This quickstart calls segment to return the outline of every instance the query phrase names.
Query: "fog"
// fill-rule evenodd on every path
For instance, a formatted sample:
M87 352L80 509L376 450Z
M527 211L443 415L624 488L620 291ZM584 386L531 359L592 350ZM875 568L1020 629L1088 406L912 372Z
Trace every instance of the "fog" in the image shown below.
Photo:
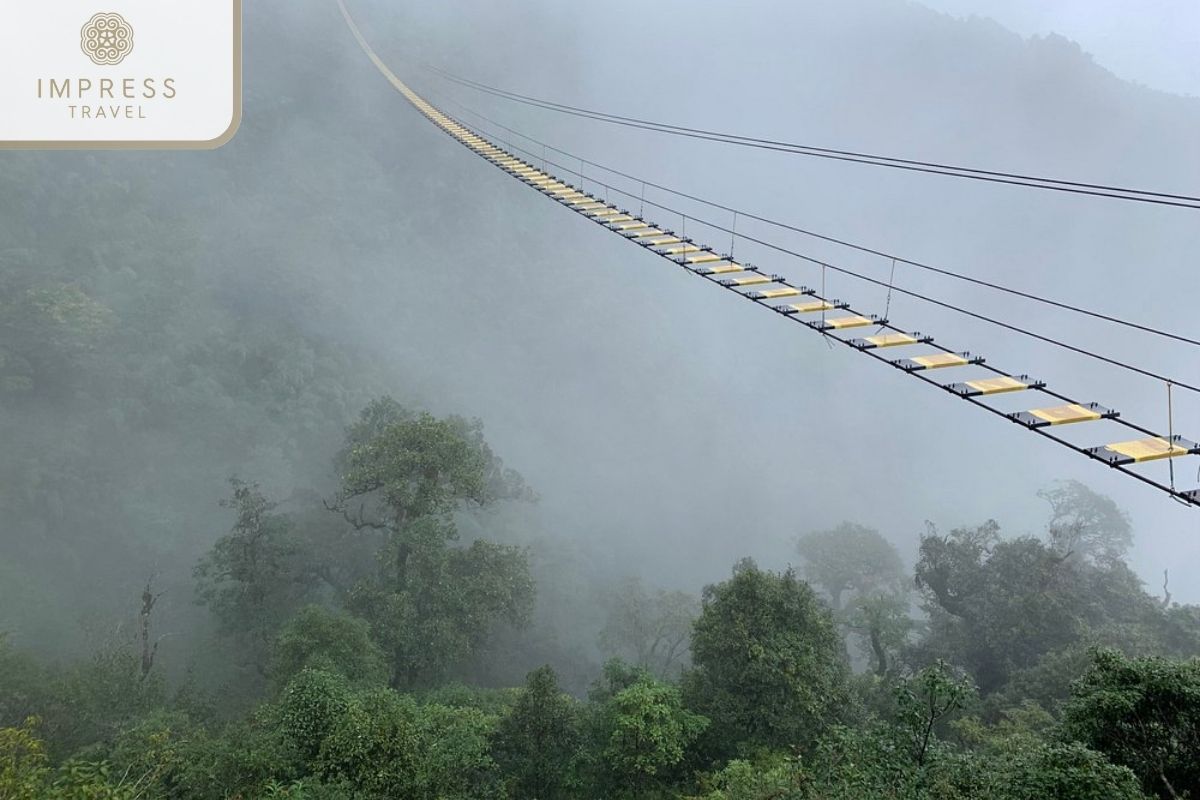
M1194 56L1191 42L1200 19L1197 8L1186 0L1160 0L1149 14L1145 5L1132 0L1104 0L1098 3L1087 0L1071 0L1050 4L1027 0L1016 2L995 2L991 0L927 0L923 5L961 17L979 16L993 19L1023 36L1057 34L1077 42L1103 66L1121 78L1174 94L1195 96L1200 89L1200 64Z
M471 155L417 114L364 57L331 2L263 0L246 7L245 120L235 140L213 153L2 153L0 164L0 312L45 279L81 289L105 308L40 363L18 320L0 346L0 568L0 626L20 648L68 661L135 610L148 575L161 590L162 662L173 676L211 667L214 625L194 601L192 567L231 526L228 478L253 481L286 512L310 507L338 491L335 458L347 427L372 398L389 394L408 407L481 419L489 446L537 492L537 502L506 504L489 516L463 515L464 539L482 535L533 548L541 617L558 627L509 642L491 683L515 683L543 661L595 669L603 598L624 577L696 595L745 555L775 571L799 562L795 537L849 520L881 532L911 568L928 521L943 531L996 519L1003 536L1044 535L1051 509L1037 492L1073 479L1127 511L1135 538L1126 559L1155 596L1169 567L1174 601L1200 603L1200 511L753 306L620 241ZM1196 212L803 158L611 126L499 100L438 79L423 63L525 94L634 117L901 157L1194 195L1200 168L1200 100L1144 87L1061 35L1024 37L988 19L955 17L905 0L863 0L854 4L740 3L402 3L355 0L350 7L369 42L402 78L447 112L475 122L457 103L578 155L723 203L927 263L1197 338ZM738 240L737 256L834 296L948 344L1159 431L1168 428L1166 386L924 303ZM895 283L1187 382L1200 383L1192 348L897 265ZM888 280L890 262L740 219L737 230ZM726 251L729 237L696 221L731 218L650 190L645 198L687 211L687 235ZM1174 390L1174 433L1200 439L1200 396ZM1086 446L1131 438L1100 422L1069 434ZM1174 465L1180 488L1200 486L1194 456ZM583 169L583 184L601 178L637 195L640 185ZM17 357L34 364L32 389L22 382ZM675 228L679 216L648 209L646 216ZM1165 481L1166 463L1137 468Z
M445 95L551 144L688 192L978 277L1195 335L1191 320L1169 309L1198 292L1185 265L1198 240L1189 213L749 151L600 124L510 104L438 81L417 67L421 61L523 93L632 116L837 147L1071 178L1186 191L1200 155L1192 133L1200 104L1139 89L1116 79L1070 42L1055 38L1024 40L984 20L959 21L906 3L865 3L833 10L760 3L740 14L666 4L628 25L633 6L586 10L547 4L523 15L443 5L412 11L397 22L389 11L363 12L374 46L417 86ZM466 289L435 300L427 335L445 337L444 320L459 319L473 332L465 342L450 336L430 377L457 397L486 398L491 429L506 451L546 496L542 511L552 520L559 500L576 509L580 493L557 483L585 479L602 505L621 497L607 542L630 540L654 564L656 547L694 557L699 574L741 552L781 552L795 529L853 516L910 545L926 518L950 525L993 516L1012 532L1037 531L1046 510L1028 498L1055 479L1075 478L1119 499L1139 531L1134 562L1149 577L1170 564L1197 563L1196 514L1129 481L869 362L671 271L443 144L417 121L396 134L397 152L442 145L446 183L467 185L476 202L455 207L457 228L481 232L478 249L448 260L447 277L465 266ZM894 296L891 319L1155 426L1166 425L1166 388L1013 334ZM899 267L898 283L1187 380L1197 362L1188 348L1085 323L1078 317ZM887 279L890 264L742 222L744 231ZM810 286L821 276L806 265L740 241L738 255ZM884 290L831 274L829 293L881 312ZM1183 431L1200 406L1176 390L1176 431ZM375 86L385 104L388 90L365 63L355 85ZM728 235L688 231L724 250ZM507 253L496 247L501 236L517 241ZM530 378L553 392L527 392Z

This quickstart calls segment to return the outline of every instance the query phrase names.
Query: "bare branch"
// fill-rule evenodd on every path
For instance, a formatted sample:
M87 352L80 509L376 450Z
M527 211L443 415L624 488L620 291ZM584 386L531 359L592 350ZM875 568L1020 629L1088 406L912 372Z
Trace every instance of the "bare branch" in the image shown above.
M391 526L385 523L365 519L365 503L361 503L356 514L351 514L344 504L344 499L339 497L332 504L323 498L322 502L326 510L340 514L344 520L357 530L392 530Z

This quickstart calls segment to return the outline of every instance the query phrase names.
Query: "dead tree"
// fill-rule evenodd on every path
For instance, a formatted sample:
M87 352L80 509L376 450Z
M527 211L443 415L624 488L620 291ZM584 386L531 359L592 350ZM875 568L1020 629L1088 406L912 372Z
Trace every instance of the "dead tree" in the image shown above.
M151 575L142 593L142 606L139 615L139 619L141 646L141 680L145 680L152 669L159 644L165 636L161 636L151 644L150 640L151 618L152 611L163 593L154 594L152 585L155 576Z

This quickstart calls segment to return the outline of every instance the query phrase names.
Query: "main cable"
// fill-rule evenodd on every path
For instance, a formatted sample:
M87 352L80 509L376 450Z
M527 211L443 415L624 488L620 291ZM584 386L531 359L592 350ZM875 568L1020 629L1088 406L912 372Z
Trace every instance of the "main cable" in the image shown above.
M507 100L569 115L626 127L684 137L805 156L1009 185L1136 202L1200 210L1200 196L1185 195L974 168L815 146L757 137L746 136L619 115L555 102L513 92L458 76L424 63L423 68L446 80Z
M745 234L736 234L738 237L822 268L831 270L865 282L887 288L893 291L1029 337L1140 375L1159 381L1172 383L1176 387L1200 394L1200 387L1071 344L921 293L892 284L779 245ZM652 200L645 200L646 204L721 232L733 234L733 229ZM508 140L492 134L492 138L529 157L570 172L574 172L574 167L544 158ZM638 199L636 195L612 184L590 178L592 183L633 199Z
M651 180L645 179L579 156L505 125L447 95L442 95L445 100L484 121L540 146L607 172L669 194L724 211L732 212L735 217L743 217L775 227L866 253L948 277L1029 300L1126 327L1186 344L1200 346L1200 340L1100 312L1004 285L925 263L881 250L803 228L749 211L683 192Z
M1200 346L1200 340L1036 294L978 278L962 273L910 259L888 252L803 228L678 190L664 185L585 158L530 136L495 120L467 106L447 95L435 93L466 112L488 123L542 147L618 176L667 193L733 214L735 218L742 217L796 233L910 266L933 273L1015 296L1028 300L1194 346ZM734 238L740 236L735 231L729 231Z

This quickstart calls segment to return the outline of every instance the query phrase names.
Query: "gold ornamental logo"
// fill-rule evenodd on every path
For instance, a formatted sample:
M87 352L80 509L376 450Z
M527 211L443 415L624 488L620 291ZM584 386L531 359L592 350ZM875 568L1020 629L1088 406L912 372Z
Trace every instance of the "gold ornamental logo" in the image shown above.
M101 13L94 15L81 29L81 49L96 65L115 65L121 63L133 48L133 29L119 13Z

